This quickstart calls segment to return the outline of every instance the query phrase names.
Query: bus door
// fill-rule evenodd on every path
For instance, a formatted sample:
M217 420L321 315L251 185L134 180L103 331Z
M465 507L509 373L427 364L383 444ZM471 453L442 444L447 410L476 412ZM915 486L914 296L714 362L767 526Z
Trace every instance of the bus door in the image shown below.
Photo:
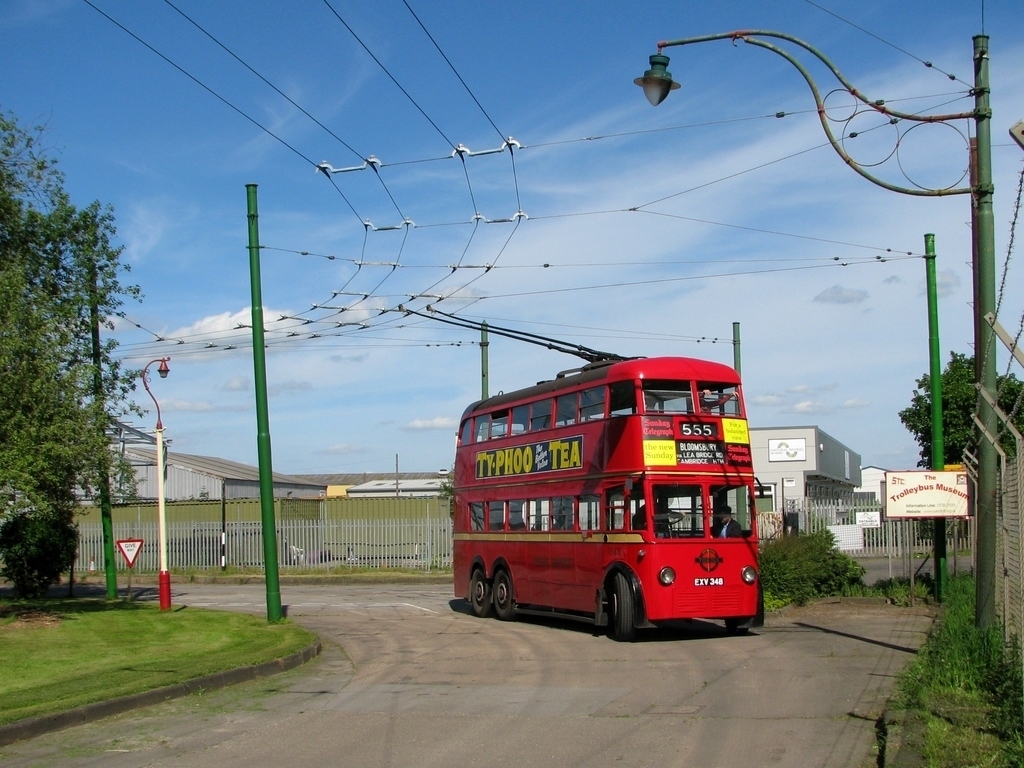
M585 494L578 497L577 515L579 542L576 546L575 565L575 581L576 587L574 599L576 610L590 612L595 609L595 595L602 582L604 569L603 554L606 547L604 543L604 533L601 516L601 497L597 494Z

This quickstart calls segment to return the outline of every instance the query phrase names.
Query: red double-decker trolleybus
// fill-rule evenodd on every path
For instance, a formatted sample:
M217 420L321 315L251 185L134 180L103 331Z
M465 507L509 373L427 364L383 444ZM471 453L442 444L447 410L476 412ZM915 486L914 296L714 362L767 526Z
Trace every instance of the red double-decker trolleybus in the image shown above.
M747 424L738 373L727 365L690 358L664 357L593 363L525 389L491 397L469 406L461 419L454 475L454 592L470 601L474 615L510 620L518 613L560 613L591 620L620 640L633 641L636 630L680 619L722 619L730 632L744 632L759 614L761 602L757 564L757 526L753 499L754 479Z

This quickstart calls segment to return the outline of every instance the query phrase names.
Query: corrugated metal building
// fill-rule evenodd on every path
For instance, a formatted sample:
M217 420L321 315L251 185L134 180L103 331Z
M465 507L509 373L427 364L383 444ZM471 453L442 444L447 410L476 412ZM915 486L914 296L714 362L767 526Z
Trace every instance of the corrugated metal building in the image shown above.
M219 458L167 452L165 464L165 498L170 500L213 499L250 499L259 497L259 471L257 467ZM135 470L137 494L140 499L155 499L157 495L156 450L133 445L125 447L124 454L131 462ZM273 476L274 498L321 498L326 495L327 485L295 476L274 472Z
M445 470L424 473L419 472L295 475L303 480L325 485L327 489L326 494L329 498L347 497L360 498L409 497L435 497L441 495L444 485L450 481L449 471Z

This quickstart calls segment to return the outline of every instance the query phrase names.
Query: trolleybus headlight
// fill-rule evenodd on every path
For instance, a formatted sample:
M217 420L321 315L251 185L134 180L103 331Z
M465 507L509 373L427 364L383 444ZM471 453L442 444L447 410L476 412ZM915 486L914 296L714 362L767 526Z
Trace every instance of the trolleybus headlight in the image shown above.
M741 579L747 584L754 584L757 578L757 572L753 567L748 565L741 570Z
M668 586L674 583L676 576L674 569L670 567L663 567L659 574L659 580L662 585Z

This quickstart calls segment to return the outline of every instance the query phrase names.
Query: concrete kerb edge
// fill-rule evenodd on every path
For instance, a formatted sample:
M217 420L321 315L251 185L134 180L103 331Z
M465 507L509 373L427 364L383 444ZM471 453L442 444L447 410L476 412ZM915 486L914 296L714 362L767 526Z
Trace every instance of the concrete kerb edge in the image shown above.
M311 660L322 652L322 643L318 640L304 649L285 657L254 665L250 665L220 672L151 690L85 705L61 712L31 718L0 726L0 746L5 746L13 743L70 727L91 722L128 711L183 697L201 691L214 690L236 684L270 676L293 669Z

